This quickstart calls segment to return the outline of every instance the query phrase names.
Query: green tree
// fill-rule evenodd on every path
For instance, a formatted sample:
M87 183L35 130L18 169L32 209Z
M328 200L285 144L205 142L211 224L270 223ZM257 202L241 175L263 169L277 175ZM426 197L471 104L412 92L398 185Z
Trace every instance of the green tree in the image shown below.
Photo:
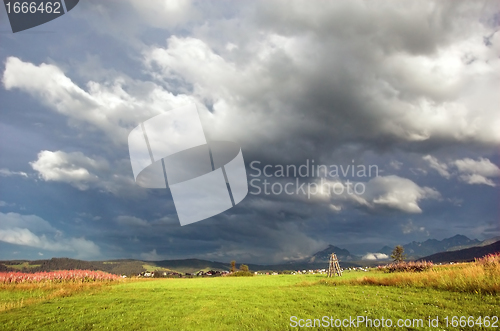
M405 260L406 259L406 255L404 253L404 249L401 245L397 245L393 250L391 256L391 257L394 261L395 262L401 262Z
M249 272L249 269L248 265L242 264L240 266L240 270L244 272Z
M231 260L231 270L229 271L234 272L236 271L236 263L234 259L232 262Z

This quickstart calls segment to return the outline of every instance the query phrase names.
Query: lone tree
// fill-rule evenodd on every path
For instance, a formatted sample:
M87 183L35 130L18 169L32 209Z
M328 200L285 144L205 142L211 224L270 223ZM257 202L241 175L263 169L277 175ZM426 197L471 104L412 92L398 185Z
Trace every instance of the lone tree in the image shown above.
M406 259L406 255L404 253L404 249L401 245L397 245L392 252L391 257L394 261L394 262L398 262L398 263L403 261Z
M248 265L242 264L240 266L240 271L247 272L249 272L249 268Z
M229 271L234 272L236 271L236 263L234 259L232 262L231 260L231 270Z

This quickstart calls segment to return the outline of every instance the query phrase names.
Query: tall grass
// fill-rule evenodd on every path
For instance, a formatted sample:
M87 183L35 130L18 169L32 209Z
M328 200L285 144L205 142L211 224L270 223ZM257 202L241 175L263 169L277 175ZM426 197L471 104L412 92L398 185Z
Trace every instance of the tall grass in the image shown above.
M29 305L35 303L56 298L71 296L76 293L93 288L99 287L103 284L108 283L111 281L121 279L119 276L110 274L100 271L78 270L68 270L64 271L43 272L35 273L9 272L0 272L0 311L4 311Z
M81 292L100 288L104 285L111 284L108 282L52 282L45 282L16 283L0 284L0 312L12 309L19 308L40 302L59 298L68 297Z
M455 265L451 268L447 266L436 266L429 270L417 273L413 272L407 272L391 274L386 276L370 276L342 281L342 280L335 281L323 280L319 282L327 284L333 283L337 284L370 285L407 287L430 288L451 291L472 293L495 294L500 293L500 253L488 255L471 263L464 263Z
M13 272L0 272L0 284L12 284L27 283L50 282L58 283L59 282L76 282L81 283L85 282L108 281L120 279L119 276L100 271L78 270L64 270L60 271L31 273Z

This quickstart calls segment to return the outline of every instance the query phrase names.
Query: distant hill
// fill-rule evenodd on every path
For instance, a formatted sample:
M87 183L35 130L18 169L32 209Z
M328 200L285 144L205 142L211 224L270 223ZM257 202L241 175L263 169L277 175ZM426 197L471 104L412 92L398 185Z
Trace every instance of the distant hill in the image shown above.
M128 275L137 274L147 269L144 266L146 262L134 260L123 260L101 261L88 261L66 258L53 258L49 260L36 260L30 261L26 260L4 261L0 261L0 271L17 271L34 273L32 272L44 272L60 270L99 270L115 274L124 274Z
M145 261L129 259L98 261L85 261L67 258L53 258L49 260L20 260L0 261L0 271L16 271L31 272L78 269L99 270L115 274L136 275L144 271L151 271L158 270L182 273L195 273L199 271L217 270L219 271L230 270L230 263L193 259L150 261ZM430 239L423 242L412 242L403 246L409 258L420 258L436 262L461 261L467 261L490 253L499 251L500 237L489 239L482 242L462 235L457 235L453 237L440 240ZM303 260L271 265L247 264L251 271L271 271L319 269L328 268L328 261L331 254L335 253L340 260L340 264L342 268L376 265L379 261L361 261L361 257L351 254L348 250L331 245ZM378 252L390 255L393 248L385 246ZM241 263L237 261L237 268Z
M476 258L479 258L489 254L496 253L500 252L500 241L495 242L495 243L484 246L473 247L465 249L453 251L445 252L438 253L418 259L420 261L424 260L427 261L431 261L435 263L452 262L459 262L472 261Z
M157 270L178 272L179 273L195 273L199 271L217 270L221 271L226 270L230 270L230 263L227 263L197 259L169 260L157 261L144 261L127 259L123 260L93 261L85 261L67 258L53 258L49 260L39 260L29 261L25 260L5 261L0 261L0 271L13 271L32 272L81 269L92 270L99 270L120 275L136 275L144 271L152 271ZM309 263L309 262L300 261L281 264L269 265L247 264L251 271L269 271L300 270L319 269L328 268L328 262ZM359 264L346 262L341 260L339 264L344 268L361 266ZM241 263L237 262L236 266L239 267Z
M447 251L454 248L459 249L475 246L482 242L476 239L471 239L463 235L455 235L455 236L441 240L429 239L423 242L418 242L414 241L410 243L403 245L404 250L408 257L418 258L423 256L427 256L433 254ZM392 252L393 248L385 246L377 252L386 254L390 256Z
M500 241L500 236L496 236L498 237L491 238L478 243L475 243L468 245L455 246L448 249L447 251L454 251L469 248L474 247L478 247L485 246L489 245L498 241Z
M327 248L312 255L308 260L309 263L322 262L328 262L330 257L332 253L335 253L340 261L351 261L359 259L360 258L356 256L351 254L348 250L344 249L331 245L330 244Z
M484 246L489 245L496 242L500 241L500 236L496 236L498 237L495 237L485 240L478 245L476 246Z

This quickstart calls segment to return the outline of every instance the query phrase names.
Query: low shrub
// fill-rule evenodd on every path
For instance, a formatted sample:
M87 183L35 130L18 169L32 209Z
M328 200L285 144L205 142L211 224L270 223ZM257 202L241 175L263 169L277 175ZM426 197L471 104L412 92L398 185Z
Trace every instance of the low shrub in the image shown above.
M402 262L394 263L384 266L378 266L378 270L391 273L396 272L420 272L424 271L429 270L433 267L433 263L428 261L419 261L417 262L412 261L408 262Z
M254 276L254 273L247 271L235 271L237 272L230 273L225 276L232 277L249 277Z

